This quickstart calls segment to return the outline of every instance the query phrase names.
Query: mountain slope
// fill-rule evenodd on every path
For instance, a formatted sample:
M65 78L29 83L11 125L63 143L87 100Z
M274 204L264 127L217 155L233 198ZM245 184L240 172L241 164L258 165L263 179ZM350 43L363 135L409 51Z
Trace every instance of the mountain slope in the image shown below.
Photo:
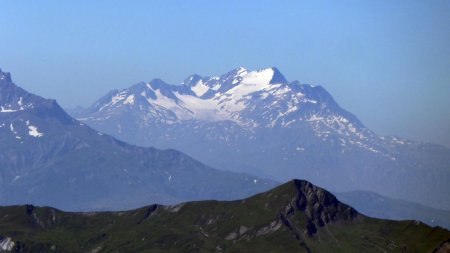
M173 206L153 205L126 212L80 213L67 213L51 208L40 208L32 206L16 206L0 208L0 235L4 244L13 252L114 252L348 252L431 252L438 247L445 248L450 235L449 231L438 227L432 228L416 221L404 221L400 222L374 219L359 214L352 208L339 202L332 194L305 181L294 180L267 192L239 201L224 202L212 201L191 202Z
M131 143L162 148L174 148L215 167L249 173L282 181L297 177L304 178L335 191L367 190L388 196L413 201L438 208L450 209L450 189L448 185L450 178L450 150L438 145L415 142L392 136L380 136L366 127L353 115L340 107L323 87L303 84L297 81L288 82L276 67L252 71L239 68L219 77L201 77L197 75L190 76L180 85L170 85L159 79L137 84L127 89L112 91L85 110L80 119L94 128Z
M43 98L29 93L13 84L9 73L0 72L0 204L4 205L32 203L42 205L49 205L68 210L128 209L149 203L173 203L181 201L216 198L221 199L230 199L241 198L262 191L274 185L271 181L263 180L243 174L215 170L175 150L162 150L132 146L96 131L67 115L55 101Z
M362 191L350 191L352 192L335 193L336 197L342 202L352 206L360 212L371 217L395 220L417 220L425 223L431 226L436 226L438 225L450 229L450 211L435 209L415 203L386 197L372 192Z

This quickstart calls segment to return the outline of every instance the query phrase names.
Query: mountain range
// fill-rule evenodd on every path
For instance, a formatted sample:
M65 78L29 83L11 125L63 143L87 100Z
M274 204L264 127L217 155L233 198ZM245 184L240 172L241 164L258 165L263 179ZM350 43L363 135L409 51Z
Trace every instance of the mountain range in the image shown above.
M361 213L368 216L381 219L400 220L415 220L420 221L431 226L440 226L450 230L450 211L431 208L417 203L386 197L372 192L364 191L352 191L348 192L334 193L337 198L342 202L351 206Z
M245 197L273 187L276 183L269 180L265 180L242 173L229 172L213 169L176 150L163 150L133 146L101 133L74 119L63 110L55 100L46 99L28 92L12 83L11 74L0 71L0 205L24 204L28 203L53 206L65 210L121 210L139 207L151 203L176 203L189 200L210 199L233 199Z
M84 110L78 109L74 115L82 122L101 132L109 134L119 139L136 145L179 150L212 167L238 172L243 172L282 182L295 178L303 178L334 192L359 190L370 191L392 198L407 200L442 209L450 209L450 150L440 145L418 142L394 136L380 136L368 128L354 115L342 108L323 87L287 80L277 68L269 68L252 71L242 68L238 68L218 77L189 76L179 85L168 84L159 79L138 83L126 89L111 91Z
M27 92L14 84L9 73L0 71L0 167L0 204L5 205L30 203L53 206L67 210L121 210L133 208L152 203L160 203L171 204L189 200L210 199L236 199L268 189L278 183L248 175L214 170L175 150L160 150L153 148L142 148L126 144L109 136L96 131L67 115L54 100L45 99ZM416 219L433 226L438 225L449 228L450 215L449 211L439 210L397 199L386 197L367 191L353 191L344 193L337 193L338 198L365 214L374 217L400 220L409 219ZM187 94L196 88L177 87ZM74 114L83 113L84 109L78 107Z
M23 206L0 207L0 245L5 252L248 252L305 252L309 253L324 252L397 252L408 253L425 252L445 253L450 249L450 231L437 227L433 228L417 221L392 221L370 218L360 214L354 209L340 202L330 193L306 181L293 180L269 191L242 200L230 201L205 201L184 203L173 206L152 205L125 212L106 212L70 213L47 207Z

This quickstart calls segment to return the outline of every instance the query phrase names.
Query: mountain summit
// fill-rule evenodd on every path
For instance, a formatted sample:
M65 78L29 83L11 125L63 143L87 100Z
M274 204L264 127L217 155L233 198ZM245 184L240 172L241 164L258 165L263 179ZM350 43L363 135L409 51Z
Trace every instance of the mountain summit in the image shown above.
M190 76L180 85L172 85L159 80L140 83L127 89L112 91L96 102L78 118L96 129L134 144L178 149L214 167L249 173L282 181L294 178L304 178L335 191L369 190L389 197L408 200L443 209L450 209L450 189L446 186L450 179L450 150L438 145L416 142L393 136L380 136L369 129L354 115L341 107L323 87L304 84L298 81L287 81L277 68L267 68L253 71L240 67L219 76L212 77Z
M4 112L4 113L20 111L31 109L45 105L54 104L54 101L43 99L43 98L29 93L14 84L12 81L10 73L1 71L0 68L0 112Z
M87 109L86 120L100 120L106 117L112 117L115 110L141 111L142 117L146 118L152 114L154 120L172 123L190 120L204 120L210 122L231 121L250 130L256 127L264 127L273 128L277 126L286 126L296 122L289 119L298 114L305 120L315 121L319 119L318 112L335 112L343 114L352 121L347 128L354 124L359 128L363 128L362 124L352 115L340 109L330 96L323 88L304 85L297 82L288 83L277 68L268 68L252 71L239 67L219 77L201 77L197 75L190 76L180 85L170 85L159 79L155 79L147 83L142 82L120 91L116 90L110 92ZM251 114L256 113L261 109L266 109L266 112L257 119Z

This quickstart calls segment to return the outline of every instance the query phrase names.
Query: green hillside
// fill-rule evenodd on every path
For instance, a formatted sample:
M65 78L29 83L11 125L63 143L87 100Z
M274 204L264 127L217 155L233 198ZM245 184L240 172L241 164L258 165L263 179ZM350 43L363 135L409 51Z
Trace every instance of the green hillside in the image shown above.
M13 252L347 252L431 252L440 246L442 253L449 244L450 232L440 227L433 228L415 221L390 221L365 217L350 207L339 202L332 194L305 181L294 180L267 192L240 201L209 201L191 202L174 206L153 205L134 210L122 212L71 213L45 207L23 206L0 207L0 245Z

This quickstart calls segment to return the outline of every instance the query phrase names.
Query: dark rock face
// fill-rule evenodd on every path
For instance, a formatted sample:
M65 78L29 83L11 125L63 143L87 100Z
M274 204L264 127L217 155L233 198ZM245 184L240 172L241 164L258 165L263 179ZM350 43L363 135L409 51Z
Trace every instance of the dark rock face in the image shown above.
M61 212L53 208L41 209L40 212L36 212L36 207L33 205L25 205L27 219L31 225L32 226L42 229L50 229L54 227L56 225L57 221L57 212Z
M151 216L160 206L155 204L150 206L149 206L146 211L144 216L137 222L137 224L141 224Z
M317 187L306 181L302 180L294 180L293 183L297 191L297 196L294 197L289 204L285 206L280 214L280 219L284 224L290 228L293 233L300 233L303 228L305 234L312 236L316 233L318 228L322 227L331 222L344 221L350 221L358 217L361 217L356 210L338 201L335 196L321 188ZM301 221L296 224L294 221Z
M306 181L302 181L296 180L295 183L297 187L298 191L298 195L297 206L300 210L304 211L310 219L314 221L314 223L321 225L337 220L350 220L356 217L357 213L358 214L356 210L338 201L336 197L330 193L321 188L317 187Z
M26 205L26 214L28 215L32 215L34 208L34 206L32 205Z

